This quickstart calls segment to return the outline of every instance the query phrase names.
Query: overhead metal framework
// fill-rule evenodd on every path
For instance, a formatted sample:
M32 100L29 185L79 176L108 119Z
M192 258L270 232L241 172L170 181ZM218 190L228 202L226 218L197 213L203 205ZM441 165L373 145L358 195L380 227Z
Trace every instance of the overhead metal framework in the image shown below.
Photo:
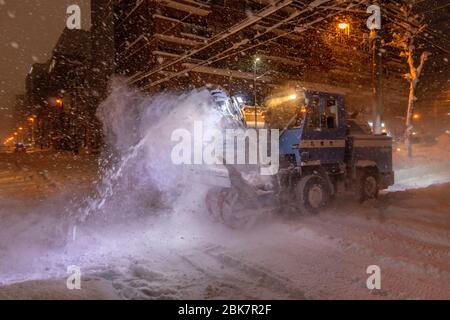
M152 82L146 87L152 87L177 77L201 67L207 66L217 62L247 51L266 45L281 38L288 38L299 34L329 19L349 10L357 10L361 11L365 9L364 5L370 2L366 0L314 0L310 1L288 0L280 0L276 1L270 1L258 11L227 29L213 36L203 44L196 47L177 58L170 61L147 72L136 74L129 78L129 83L133 84L159 73L163 73L173 66L181 63L190 62L189 59L199 53L205 53L207 49L245 31L252 30L254 35L253 38L246 38L235 43L227 49L217 54L212 53L208 58L201 62L175 73L171 72L164 78ZM259 25L263 27L263 32L255 32L255 26Z
M211 57L201 63L189 66L190 67L169 75L162 79L153 82L144 88L149 88L183 75L189 72L195 71L198 68L212 64L239 54L245 52L252 50L290 34L295 33L299 34L318 24L347 10L358 6L368 1L365 0L361 0L359 1L350 1L346 7L342 6L338 11L335 6L332 11L324 15L324 11L328 11L328 9L322 9L322 11L311 14L303 19L298 19L301 23L301 27L294 26L294 27L288 30L283 30L283 34L263 39L258 35L251 40L240 43L225 51ZM315 16L314 20L310 21L311 16ZM316 15L316 13L320 13L320 15Z
M209 66L218 62L246 52L251 51L263 46L269 46L281 38L298 39L302 33L315 29L321 30L321 24L328 21L334 17L347 13L362 15L366 14L366 8L373 2L368 0L273 0L269 1L250 1L261 8L232 26L193 46L193 48L148 71L138 73L132 76L128 80L130 84L135 84L143 80L150 79L157 74L165 74L164 78L153 80L144 88L149 88L183 75L189 72ZM403 2L386 0L381 2L385 19L398 21L399 10L398 5ZM442 45L442 41L449 41L446 36L438 33L429 27L428 32L436 38L440 37L441 41L423 39L447 54L446 45ZM239 41L234 41L224 50L217 52L209 49L244 33L247 35ZM200 61L193 59L199 53L208 57ZM176 71L172 70L175 65L180 66L189 66ZM204 0L203 4L214 6L211 0ZM137 50L139 50L155 39L151 39ZM425 0L421 0L417 3L428 2ZM248 37L248 34L253 34L253 37ZM189 13L185 19L191 15ZM135 53L129 53L128 56Z

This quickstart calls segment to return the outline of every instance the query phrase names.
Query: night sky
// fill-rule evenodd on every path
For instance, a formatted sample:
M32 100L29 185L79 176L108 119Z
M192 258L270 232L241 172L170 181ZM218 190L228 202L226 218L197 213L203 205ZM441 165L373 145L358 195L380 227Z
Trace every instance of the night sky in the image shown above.
M14 102L14 95L24 93L25 87L25 78L32 64L36 62L46 62L54 46L66 23L66 8L72 4L77 4L81 7L82 21L82 29L89 29L90 15L89 0L0 0L0 121L0 139L10 129L11 121L11 107Z

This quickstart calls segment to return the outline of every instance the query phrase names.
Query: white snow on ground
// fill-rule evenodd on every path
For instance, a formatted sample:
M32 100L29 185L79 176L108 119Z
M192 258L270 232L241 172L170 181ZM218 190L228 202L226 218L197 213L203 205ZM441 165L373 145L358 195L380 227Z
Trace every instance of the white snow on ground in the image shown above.
M397 184L392 187L388 190L395 191L405 190L413 188L421 188L436 184L450 182L450 135L442 135L437 138L436 144L432 145L414 145L413 150L413 159L408 158L405 148L400 148L394 152L394 162Z
M26 226L20 219L2 226L2 258L0 264L4 286L0 288L0 298L62 298L66 299L93 298L157 299L198 298L314 299L351 298L363 299L432 298L449 298L450 287L449 246L449 200L446 195L450 189L449 183L424 189L389 193L377 201L359 207L345 199L339 199L330 210L318 216L280 216L248 231L229 230L220 225L212 224L202 214L187 212L165 217L140 219L113 225L80 227L76 241L64 246L54 240L62 240L50 232L55 225L44 225L58 220L47 220L45 210L41 211L42 216L28 217ZM81 265L83 273L82 291L70 291L65 288L65 273L67 265ZM370 292L365 286L367 265L378 264L382 269L382 291ZM26 214L13 207L14 215ZM6 234L12 241L3 242Z
M146 98L119 90L120 99L107 100L113 110L105 114L108 136L119 150L120 160L103 174L102 183L97 183L97 163L93 157L39 152L31 154L0 154L0 299L181 299L334 299L415 299L450 298L450 183L448 137L444 137L433 147L416 146L417 158L413 160L402 158L401 152L395 153L398 184L382 194L378 200L359 205L348 195L339 197L327 211L315 216L277 212L249 230L232 230L208 220L203 204L204 189L190 181L176 181L179 172L166 161L168 147L162 143L173 128L186 126L200 114L193 107L204 93L193 93L178 99L164 97ZM377 264L382 269L382 290L371 291L366 288L366 267ZM82 271L82 291L66 289L66 270L68 265L79 265ZM131 100L140 108L128 119L122 116ZM145 114L149 104L155 108L160 115ZM171 170L166 180L159 169ZM142 120L136 127L129 124L137 119Z

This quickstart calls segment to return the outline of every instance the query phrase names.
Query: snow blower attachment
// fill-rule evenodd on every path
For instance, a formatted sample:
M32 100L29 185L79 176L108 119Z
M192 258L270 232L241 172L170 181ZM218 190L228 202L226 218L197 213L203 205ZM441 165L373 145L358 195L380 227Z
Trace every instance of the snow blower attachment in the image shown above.
M243 228L252 226L260 218L269 214L271 210L275 209L276 195L274 190L264 190L265 186L252 184L244 178L242 174L235 166L231 165L225 164L230 182L230 187L214 187L209 190L206 196L206 203L208 212L212 220L216 222L220 222L232 228Z
M310 89L306 89L284 100L276 97L273 101L295 103L297 112L287 121L280 134L279 146L280 170L271 179L270 183L259 184L247 178L248 173L231 164L224 164L225 169L223 174L227 176L229 186L213 186L206 195L206 208L213 221L220 222L232 228L247 228L262 216L272 212L278 212L287 207L297 212L317 213L328 206L332 198L343 192L352 192L357 200L361 202L378 197L378 191L387 188L394 183L394 174L392 170L392 139L385 135L376 135L355 119L347 119L343 95ZM283 106L277 106L281 111Z

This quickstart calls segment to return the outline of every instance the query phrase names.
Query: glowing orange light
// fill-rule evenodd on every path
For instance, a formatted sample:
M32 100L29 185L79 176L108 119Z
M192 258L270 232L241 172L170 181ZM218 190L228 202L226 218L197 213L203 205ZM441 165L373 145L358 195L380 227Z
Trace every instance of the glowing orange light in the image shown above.
M346 22L342 22L338 24L338 28L344 31L346 35L350 35L350 24Z
M413 115L413 119L416 120L420 120L421 116L421 115L417 113Z
M55 100L55 103L56 107L62 107L63 103L63 100L59 98Z

